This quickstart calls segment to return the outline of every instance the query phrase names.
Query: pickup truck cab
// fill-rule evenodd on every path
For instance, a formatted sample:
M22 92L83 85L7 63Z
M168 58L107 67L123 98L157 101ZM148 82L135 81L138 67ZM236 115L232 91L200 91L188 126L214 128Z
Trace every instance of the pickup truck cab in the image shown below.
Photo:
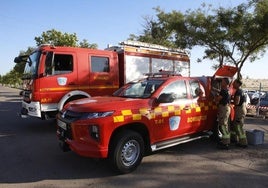
M96 158L108 158L114 169L121 173L127 173L136 169L141 162L146 152L151 152L155 151L204 137L210 136L216 125L217 113L217 105L213 100L213 96L211 88L216 86L218 81L215 77L185 77L167 72L158 72L160 73L151 74L142 79L128 83L119 89L111 96L104 96L82 99L70 102L63 109L57 116L57 133L62 149L65 151L70 149L81 156Z

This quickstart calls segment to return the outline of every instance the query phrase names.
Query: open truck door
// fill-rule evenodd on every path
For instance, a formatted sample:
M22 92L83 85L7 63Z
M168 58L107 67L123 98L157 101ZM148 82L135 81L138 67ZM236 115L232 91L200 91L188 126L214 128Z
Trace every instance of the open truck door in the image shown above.
M220 89L220 84L221 78L228 78L231 84L230 83L230 87L229 90L231 95L233 95L235 91L232 86L232 82L233 78L237 72L238 70L238 68L236 67L224 65L224 66L221 67L216 70L216 72L215 72L213 77L215 82L216 82L216 88ZM211 85L214 86L215 88L215 85Z
M214 77L217 78L221 78L225 77L229 78L233 78L233 76L237 73L238 69L237 67L229 66L226 65L222 66L219 68L217 70L214 74Z
M211 93L214 97L215 96L217 92L213 89L219 90L217 91L221 90L221 82L222 78L228 78L231 84L230 83L229 91L230 95L232 95L236 92L235 91L232 86L232 82L233 78L237 72L238 70L238 68L236 67L224 65L225 66L220 67L214 74L211 84L212 90L211 88ZM230 121L229 122L231 126L231 123L234 118L234 110L233 105L230 105L231 109L230 117ZM215 131L214 134L221 138L222 135L220 131L218 126L217 125L217 129L213 130Z

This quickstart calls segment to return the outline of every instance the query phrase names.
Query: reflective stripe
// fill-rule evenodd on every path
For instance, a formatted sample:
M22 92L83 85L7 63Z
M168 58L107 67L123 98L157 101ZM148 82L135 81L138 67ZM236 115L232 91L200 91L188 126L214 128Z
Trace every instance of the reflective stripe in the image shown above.
M122 114L123 116L132 115L132 111L130 110L122 110Z
M73 90L88 89L117 89L118 87L118 85L113 85L115 86L111 85L112 86L106 85L98 85L100 86L96 85L98 86L76 86L62 87L62 86L51 88L53 87L49 88L40 88L39 92L40 91L41 92L56 91L69 91Z
M151 119L155 119L160 116L164 118L171 116L173 114L177 116L181 115L181 113L185 105L178 106L170 105L171 106L167 106L157 107L153 110L146 108L142 108L137 110L133 110L127 109L121 110L121 114L118 115L113 117L114 124L115 123L119 123L124 122L126 118L130 118L135 121L136 120L141 120L143 116L144 117L151 120ZM204 103L200 103L200 107L194 104L190 106L193 107L185 111L186 114L190 114L193 112L198 112L207 111L210 109L217 109L217 107L214 103L210 102L206 103L202 102ZM206 114L202 116L197 116L189 117L187 118L187 122L193 122L202 121L207 119L207 118Z
M124 122L124 116L114 116L113 118L115 123L120 122Z

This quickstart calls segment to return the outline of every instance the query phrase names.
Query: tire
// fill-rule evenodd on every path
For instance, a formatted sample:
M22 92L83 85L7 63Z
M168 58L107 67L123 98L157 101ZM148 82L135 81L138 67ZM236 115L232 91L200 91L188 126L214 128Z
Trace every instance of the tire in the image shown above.
M144 143L143 139L139 133L132 131L128 130L126 131L120 132L119 134L115 136L112 142L109 152L109 161L113 169L121 174L129 173L133 171L138 167L141 162L144 155Z

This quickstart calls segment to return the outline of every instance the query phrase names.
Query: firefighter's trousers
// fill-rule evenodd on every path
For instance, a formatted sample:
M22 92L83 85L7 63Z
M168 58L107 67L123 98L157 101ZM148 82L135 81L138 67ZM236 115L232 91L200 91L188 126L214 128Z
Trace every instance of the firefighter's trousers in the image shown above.
M218 110L218 122L220 131L222 134L222 141L221 139L222 144L226 145L230 144L230 139L229 124L230 108L229 104L225 105L221 105L220 103Z
M247 141L246 134L243 128L245 118L246 114L246 104L244 103L240 106L235 106L235 117L233 123L232 138L237 141L241 145L247 145Z

